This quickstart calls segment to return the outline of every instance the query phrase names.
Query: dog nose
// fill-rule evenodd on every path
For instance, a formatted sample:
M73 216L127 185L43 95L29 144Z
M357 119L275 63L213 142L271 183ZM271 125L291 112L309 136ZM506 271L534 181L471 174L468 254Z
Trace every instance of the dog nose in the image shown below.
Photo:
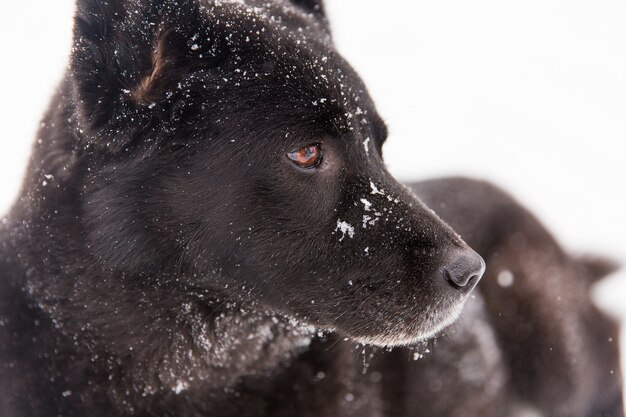
M447 282L455 289L463 291L469 291L474 288L483 275L486 267L483 258L470 248L466 249L456 250L451 259L450 263L442 268L443 275Z

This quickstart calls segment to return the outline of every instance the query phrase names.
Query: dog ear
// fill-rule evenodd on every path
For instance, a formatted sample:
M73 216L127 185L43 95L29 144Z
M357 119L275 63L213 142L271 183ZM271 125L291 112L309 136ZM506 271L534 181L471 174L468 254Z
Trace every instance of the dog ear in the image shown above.
M577 260L583 271L583 275L590 285L601 280L612 273L618 270L621 266L618 263L612 260L600 257L585 256Z
M170 112L177 86L186 75L216 55L215 45L209 45L211 38L206 23L203 19L196 0L79 0L75 19L74 42L71 63L71 75L72 91L78 115L78 125L84 140L90 145L102 145L112 152L118 152L148 129L157 129L158 124Z

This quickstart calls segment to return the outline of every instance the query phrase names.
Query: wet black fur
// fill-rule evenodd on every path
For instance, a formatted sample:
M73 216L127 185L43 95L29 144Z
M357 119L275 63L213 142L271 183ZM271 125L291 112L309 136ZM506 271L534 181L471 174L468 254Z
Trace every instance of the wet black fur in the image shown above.
M0 227L0 416L507 416L526 404L554 417L622 416L617 326L594 307L587 293L592 280L607 272L603 262L582 262L569 257L531 215L507 195L489 184L457 178L402 186L389 175L381 158L386 129L356 72L335 52L323 7L319 1L217 2L194 0L79 0L71 65L45 117L19 199ZM471 249L428 205L488 261L490 269L463 316L436 344L416 341L448 326L469 295L448 285L439 272L455 253ZM323 144L324 162L315 172L296 169L284 156L287 152L312 143ZM416 348L355 347L355 340L379 346L414 343L423 359L411 361ZM505 269L512 271L516 282L510 289L496 285L497 274Z

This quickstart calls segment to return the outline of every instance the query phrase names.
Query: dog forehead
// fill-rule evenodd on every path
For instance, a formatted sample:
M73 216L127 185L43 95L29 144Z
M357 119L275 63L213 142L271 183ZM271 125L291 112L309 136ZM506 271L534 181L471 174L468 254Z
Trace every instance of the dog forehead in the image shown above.
M209 26L217 30L236 65L225 82L249 86L260 94L251 96L263 101L267 107L279 108L284 106L306 118L327 119L336 131L347 132L354 131L356 126L369 123L369 114L379 119L363 82L352 68L335 49L330 35L318 18L287 1L225 0L204 1L204 12Z
M284 31L296 32L305 35L327 42L331 42L330 33L326 19L317 14L308 11L288 0L263 1L259 0L198 0L201 8L218 17L230 22L234 26L253 26L257 23L261 23L278 28Z

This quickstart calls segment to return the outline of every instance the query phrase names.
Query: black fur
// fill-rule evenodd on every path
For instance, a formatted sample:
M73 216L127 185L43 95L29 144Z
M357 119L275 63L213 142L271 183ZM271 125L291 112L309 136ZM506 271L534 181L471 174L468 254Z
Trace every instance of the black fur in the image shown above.
M568 257L527 211L490 185L458 180L418 184L411 190L397 183L386 171L381 154L387 131L359 77L334 49L321 1L306 1L78 0L71 65L43 123L20 197L1 226L0 283L0 414L10 416L373 416L438 415L505 416L521 404L529 404L551 415L586 417L617 408L621 403L616 326L593 307L586 292L594 270ZM423 359L407 363L407 358L425 353L424 341L453 323L483 271L467 264L480 259L452 229L414 195L416 191L493 264L516 270L515 292L498 287L491 268L483 294L472 301L461 323ZM296 168L284 155L309 144L320 144L324 160L315 170ZM475 273L466 287L450 284L450 272ZM471 352L476 378L464 379L468 364L460 359ZM543 271L521 255L542 253ZM548 266L556 271L553 286L542 285ZM569 295L551 305L564 287ZM523 247L510 246L513 238L525 241ZM386 352L379 348L412 345Z

